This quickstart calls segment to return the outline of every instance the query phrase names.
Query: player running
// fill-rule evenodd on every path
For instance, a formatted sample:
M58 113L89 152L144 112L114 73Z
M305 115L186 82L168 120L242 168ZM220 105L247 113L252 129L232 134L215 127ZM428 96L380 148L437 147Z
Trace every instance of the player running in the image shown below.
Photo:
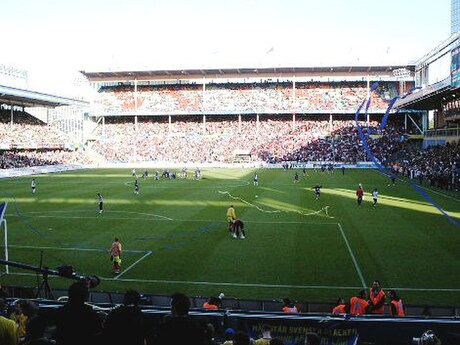
M316 200L318 200L319 199L321 194L321 190L322 186L318 184L314 187L315 197L316 195Z
M97 193L98 197L99 214L102 214L103 212L103 205L104 201L103 196L99 193Z
M376 189L374 189L373 193L372 191L373 202L373 206L375 207L377 203L378 199L378 190Z
M139 194L139 184L137 179L136 178L134 185L134 194L137 195Z

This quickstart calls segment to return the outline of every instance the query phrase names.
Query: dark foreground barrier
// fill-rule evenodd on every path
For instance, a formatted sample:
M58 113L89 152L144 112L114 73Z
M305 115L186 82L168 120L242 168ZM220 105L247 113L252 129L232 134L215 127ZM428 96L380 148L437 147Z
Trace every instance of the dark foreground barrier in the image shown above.
M217 338L223 334L225 329L230 328L246 332L254 339L261 338L263 325L270 325L272 337L276 337L282 339L285 345L303 345L306 333L315 332L321 337L321 345L350 345L354 344L371 345L405 345L412 344L412 337L420 337L422 333L428 330L432 330L442 342L443 345L460 345L460 319L456 317L405 317L393 318L389 316L376 316L372 315L356 316L349 315L337 316L329 314L293 314L258 312L246 312L226 310L208 311L201 309L193 309L189 314L202 324L212 323L216 330ZM160 324L165 315L169 314L169 308L142 306L149 328L153 330ZM54 316L56 311L62 304L51 301L40 301L40 311L49 321L51 325L54 321ZM108 304L102 304L93 307L106 312L110 311L112 306Z

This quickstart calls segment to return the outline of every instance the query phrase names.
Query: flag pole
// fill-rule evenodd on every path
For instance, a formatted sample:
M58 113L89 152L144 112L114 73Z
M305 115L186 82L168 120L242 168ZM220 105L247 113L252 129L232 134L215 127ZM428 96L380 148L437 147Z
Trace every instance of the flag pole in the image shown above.
M8 239L7 222L5 218L4 217L8 203L7 201L0 203L0 229L2 224L4 224L4 235L5 255L5 260L9 261L8 260ZM9 274L9 268L7 264L6 267L6 274Z
M0 223L0 228L2 223L3 225L4 223L4 236L5 254L5 260L7 261L9 260L8 253L8 238L7 223L6 219L2 219ZM9 266L7 265L5 265L6 270L6 274L9 274Z

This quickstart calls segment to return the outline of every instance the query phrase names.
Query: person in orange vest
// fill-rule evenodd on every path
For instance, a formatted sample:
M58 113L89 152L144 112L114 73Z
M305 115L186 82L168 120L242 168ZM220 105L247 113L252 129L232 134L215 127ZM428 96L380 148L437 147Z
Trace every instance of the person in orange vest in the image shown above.
M299 312L298 309L293 302L291 302L289 298L284 298L283 301L284 305L283 306L282 311L286 313L297 313Z
M332 309L332 313L335 314L346 314L349 309L349 307L346 303L344 299L341 297L339 297L337 301L336 306Z
M362 289L358 294L350 299L350 313L355 315L359 315L366 314L370 304L369 303L366 299L366 290Z
M118 238L115 237L113 244L112 242L111 253L111 260L113 264L114 273L118 275L121 271L121 259L122 247L120 242Z
M371 307L370 308L370 313L377 314L383 314L385 306L384 305L386 296L384 292L381 288L380 282L378 280L374 280L372 287L369 294Z
M402 300L397 294L398 293L394 290L390 290L389 292L390 304L390 311L391 315L396 316L405 316L405 311L404 306Z
M219 309L221 302L221 300L216 297L211 297L203 304L203 308L210 310L214 310Z

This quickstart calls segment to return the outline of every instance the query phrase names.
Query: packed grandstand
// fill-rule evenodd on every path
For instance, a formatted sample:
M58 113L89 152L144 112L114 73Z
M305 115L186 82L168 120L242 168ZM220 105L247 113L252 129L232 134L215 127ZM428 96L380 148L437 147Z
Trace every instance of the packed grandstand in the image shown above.
M223 163L227 164L239 162L237 152L246 152L246 161L270 164L288 162L353 164L370 161L361 144L353 114L368 92L369 82L313 82L283 83L262 81L258 83L215 83L204 86L195 84L172 84L136 87L132 85L102 86L93 108L105 116L100 119L85 142L73 146L73 140L54 127L21 110L1 109L0 145L2 149L0 163L3 169L59 164L154 163L172 163L187 165ZM400 82L381 82L376 92L372 94L368 118L360 117L361 124L372 134L368 139L375 155L382 164L392 167L405 176L419 180L423 183L449 190L458 190L458 168L460 164L459 142L455 142L442 146L423 149L418 130L422 121L421 116L414 114L415 122L405 121L404 114L391 114L385 128L378 130L390 100L400 93ZM410 89L413 85L408 83L405 88ZM430 155L435 150L439 155ZM441 160L434 157L446 157Z

